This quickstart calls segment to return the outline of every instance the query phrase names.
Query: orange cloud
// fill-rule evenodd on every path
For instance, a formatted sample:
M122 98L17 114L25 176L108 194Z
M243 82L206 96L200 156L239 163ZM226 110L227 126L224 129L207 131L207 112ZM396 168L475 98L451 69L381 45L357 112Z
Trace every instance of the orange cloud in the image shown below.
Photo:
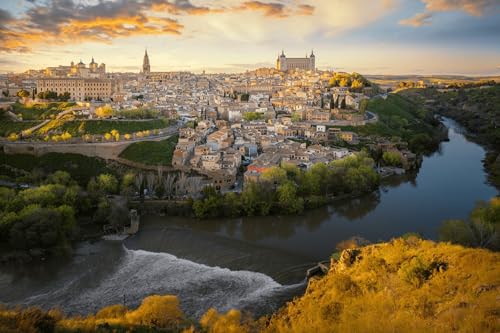
M449 11L456 10L463 11L471 15L480 16L489 9L500 6L498 0L422 0L426 5L426 9L429 11Z
M477 16L481 16L485 13L500 13L500 0L420 0L425 4L426 12L417 14L410 18L399 21L400 25L404 25L418 27L427 25L431 25L431 20L434 12L457 11L462 11L470 15Z
M430 13L420 13L418 14L417 14L413 17L406 19L401 20L400 19L399 24L409 26L418 27L427 25L431 25L432 14Z
M262 11L265 16L271 17L282 18L289 16L289 12L285 5L278 3L264 3L260 1L245 1L240 7L236 8L241 10Z
M299 15L309 16L313 15L315 8L315 7L306 4L302 4L298 6L297 13Z
M239 5L227 8L221 7L214 8L194 5L188 0L174 0L112 1L102 0L94 4L82 3L76 3L72 1L50 0L45 3L36 3L32 6L28 7L21 17L14 17L7 11L0 9L0 52L28 52L37 44L59 44L89 41L109 43L115 38L145 35L181 35L185 27L175 19L164 17L164 14L178 16L215 14L238 11L261 11L264 16L274 18L284 18L293 15L311 15L314 10L313 6L302 4L286 6L280 3L266 3L259 1L246 1Z

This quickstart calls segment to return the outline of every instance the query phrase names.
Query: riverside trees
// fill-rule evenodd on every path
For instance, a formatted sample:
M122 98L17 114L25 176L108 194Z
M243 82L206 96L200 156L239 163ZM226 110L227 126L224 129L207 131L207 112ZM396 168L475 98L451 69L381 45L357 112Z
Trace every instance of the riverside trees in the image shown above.
M314 207L327 202L328 198L339 195L366 192L375 189L379 183L379 177L373 167L375 162L364 153L359 153L340 160L335 160L328 164L319 163L304 171L293 165L285 163L278 167L270 168L262 173L258 182L247 182L244 189L240 195L233 193L221 194L212 189L206 189L203 194L203 198L193 201L193 211L198 218L245 215L252 216L263 216L271 214L299 214L306 208Z
M99 223L106 223L120 221L128 212L112 202L107 198L108 194L115 193L118 189L118 183L115 177L109 174L102 174L96 179L91 179L87 191L83 190L67 171L57 171L48 176L38 187L32 187L22 190L18 190L0 187L0 242L5 250L34 251L47 251L53 254L63 253L71 249L71 241L77 238L79 227L79 219L86 218Z
M458 220L448 220L443 223L440 229L440 240L468 246L482 247L497 251L500 250L500 197L496 197L487 202L479 202L473 210L468 221Z

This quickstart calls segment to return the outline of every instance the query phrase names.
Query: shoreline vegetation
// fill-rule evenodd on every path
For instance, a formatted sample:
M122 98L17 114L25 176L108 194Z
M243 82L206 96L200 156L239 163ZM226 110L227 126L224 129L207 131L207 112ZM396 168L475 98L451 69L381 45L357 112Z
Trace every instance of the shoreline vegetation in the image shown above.
M25 308L0 307L0 331L5 332L42 332L46 333L97 332L180 332L184 333L205 332L239 332L243 333L264 332L270 333L293 332L325 332L338 331L385 332L394 330L408 332L436 331L445 332L495 332L498 328L499 315L495 305L499 289L498 278L500 271L500 254L482 249L473 249L447 243L436 243L411 235L386 242L359 247L353 246L332 257L330 269L325 276L311 279L304 295L293 300L270 316L255 318L249 313L243 313L236 309L221 313L211 307L198 321L187 317L183 313L176 295L153 295L146 297L138 308L130 309L121 304L111 305L101 309L97 313L84 316L65 316L60 309L44 310L35 307ZM375 321L380 323L375 327L371 324Z
M486 170L489 176L489 181L500 190L500 111L499 107L500 103L500 85L482 85L462 86L458 85L450 89L424 88L409 88L401 90L397 93L408 99L425 106L436 114L445 116L454 120L467 130L465 134L468 139L479 144L485 148L487 154L483 162Z

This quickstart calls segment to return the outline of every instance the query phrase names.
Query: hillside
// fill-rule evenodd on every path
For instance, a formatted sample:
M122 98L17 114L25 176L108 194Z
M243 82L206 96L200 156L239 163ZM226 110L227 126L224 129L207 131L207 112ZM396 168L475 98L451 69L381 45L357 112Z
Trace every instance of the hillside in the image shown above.
M498 331L500 315L497 296L500 289L500 254L487 251L421 240L411 236L408 240L397 239L387 243L368 246L358 250L348 250L344 251L327 276L322 279L311 282L305 295L291 303L273 316L265 332L493 332Z
M137 310L130 310L120 305L108 307L89 317L66 318L58 311L44 312L32 309L21 311L0 309L0 332L114 332L331 332L498 332L500 316L498 296L500 288L500 254L483 250L421 240L415 237L343 251L326 277L311 281L305 295L291 302L271 317L255 321L236 310L232 310L225 314L219 314L214 310L209 310L198 323L188 320L179 309L178 302L174 296L149 296Z

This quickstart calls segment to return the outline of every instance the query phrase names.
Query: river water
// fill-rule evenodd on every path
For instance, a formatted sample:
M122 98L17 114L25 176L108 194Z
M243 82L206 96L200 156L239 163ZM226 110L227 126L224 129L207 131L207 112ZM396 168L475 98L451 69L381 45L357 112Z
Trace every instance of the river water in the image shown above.
M359 236L373 242L390 239L408 232L418 232L426 238L436 239L440 223L447 218L466 218L478 200L487 200L498 194L497 190L486 183L486 176L481 163L485 153L481 147L466 140L457 124L450 120L444 120L449 129L450 142L442 142L439 151L424 159L419 174L388 180L380 190L356 199L345 200L326 207L305 212L302 216L280 216L209 220L202 221L177 217L146 216L141 219L141 232L122 243L109 242L83 243L78 246L73 257L65 261L51 260L46 263L12 267L3 266L0 271L0 302L8 304L38 305L45 308L60 307L68 314L85 314L107 305L121 303L134 307L140 304L141 299L152 294L178 294L183 309L188 316L198 317L211 307L223 311L233 308L250 311L257 315L271 312L305 290L304 271L318 261L327 259L334 251L337 243L353 236Z

